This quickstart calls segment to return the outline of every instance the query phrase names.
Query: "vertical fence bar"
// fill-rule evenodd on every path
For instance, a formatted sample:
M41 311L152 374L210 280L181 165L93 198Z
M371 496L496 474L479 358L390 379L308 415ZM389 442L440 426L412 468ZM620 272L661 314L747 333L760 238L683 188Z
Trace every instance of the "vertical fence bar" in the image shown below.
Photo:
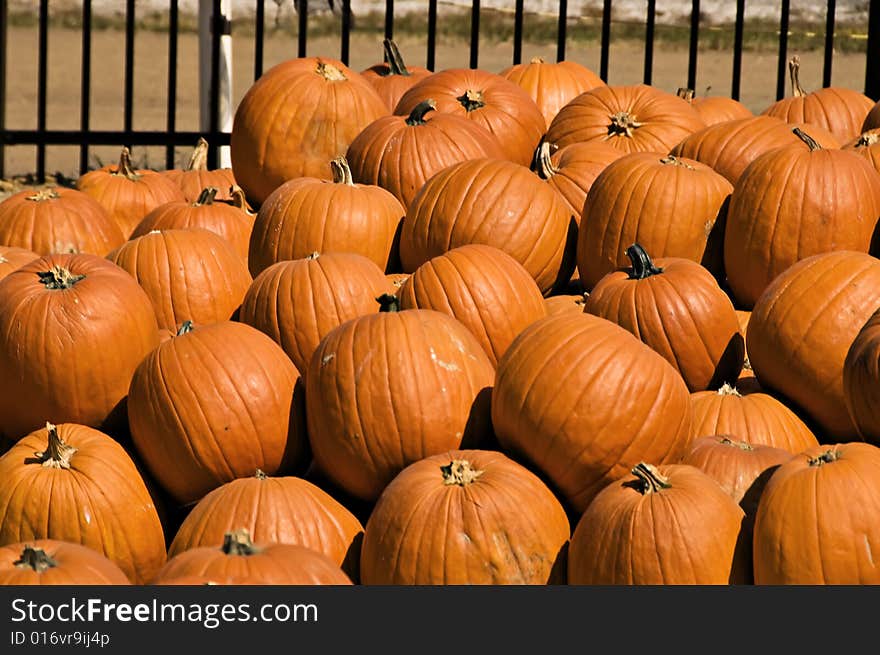
M176 130L177 77L178 41L178 23L179 13L178 0L170 0L169 10L168 47L168 70L167 93L166 122L166 128L169 135L173 135ZM166 147L165 162L165 168L169 170L175 168L175 149L173 144L169 143Z
M644 74L643 79L645 85L652 85L653 61L654 41L656 10L656 0L648 0L647 7L645 41Z
M389 39L393 39L394 23L394 0L386 0L384 31L384 38Z
M612 9L612 0L604 0L601 29L600 54L600 78L607 83L608 79L610 41L610 28Z
M253 76L254 82L262 76L264 56L264 39L265 17L265 0L257 0L255 15L255 32L254 55L254 74Z
M48 0L40 0L39 12L38 59L38 97L37 120L37 130L41 133L46 131L47 103L48 48ZM36 171L37 181L45 181L46 148L45 143L37 144L37 152Z
M478 68L479 46L480 16L480 0L472 0L470 50L470 60L469 65L472 70Z
M427 39L426 68L433 71L435 66L436 36L437 24L437 0L429 0L428 7Z
M564 61L566 53L567 27L567 0L559 0L558 31L557 58L557 62Z
M6 129L5 117L6 99L6 77L8 49L8 9L6 1L0 2L0 134ZM0 138L0 178L5 178L5 147L4 143L5 139Z
M89 151L88 136L90 124L90 91L91 69L91 45L92 13L91 0L84 0L82 14L82 34L81 89L80 118L80 125L83 135L83 139L80 145L79 160L79 171L82 175L88 170L89 158Z
M135 0L127 0L126 7L125 53L124 94L124 119L125 145L132 147L130 134L133 129L134 75L134 45L135 23Z
M298 57L305 57L306 55L308 16L308 0L298 0Z
M352 13L350 0L342 0L341 32L340 59L346 66L349 65L350 41L351 21Z
M514 19L513 54L512 64L515 65L522 63L522 54L524 7L524 0L516 0L515 4Z
M731 96L735 101L740 99L742 69L742 60L744 29L745 0L736 0L736 11L734 35L732 79Z
M834 45L835 16L836 12L836 0L828 0L827 4L826 19L825 46L823 68L823 87L831 87L833 49Z
M692 0L692 6L690 32L689 54L688 67L688 77L687 86L691 89L696 89L697 64L700 16L700 0Z
M869 6L868 35L866 54L866 70L865 93L874 100L880 100L880 0L870 0Z
M225 18L220 0L213 0L211 20L211 54L209 108L209 134L208 138L209 144L208 164L209 168L217 168L219 164L219 154L217 144L217 136L219 132L220 76L220 42L223 31L223 22Z
M787 65L787 48L789 24L789 20L790 0L782 0L781 5L780 21L779 42L777 69L777 85L776 96L777 100L785 97L785 92Z

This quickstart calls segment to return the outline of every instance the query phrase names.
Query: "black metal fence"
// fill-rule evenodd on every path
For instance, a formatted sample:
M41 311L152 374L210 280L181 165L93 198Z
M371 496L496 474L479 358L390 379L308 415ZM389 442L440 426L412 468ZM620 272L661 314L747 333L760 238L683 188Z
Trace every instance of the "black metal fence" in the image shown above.
M82 54L80 124L79 130L47 130L47 103L49 2L39 0L37 108L37 126L35 130L6 129L6 75L9 63L8 42L8 9L6 0L0 0L0 179L4 176L4 146L9 145L36 145L36 176L41 179L45 177L47 145L80 146L79 167L81 173L88 169L89 147L103 145L165 146L166 168L174 167L174 146L189 146L203 135L211 145L210 162L216 166L216 147L229 144L229 134L218 130L219 102L218 67L221 35L229 30L229 21L221 14L221 0L214 0L212 26L212 73L210 97L210 128L205 132L180 131L176 129L177 76L177 55L179 16L178 0L169 0L167 122L165 131L146 131L133 129L134 80L135 0L125 0L124 118L122 131L93 130L90 126L91 42L93 25L91 0L84 0L82 10ZM880 100L880 0L870 0L867 32L865 94ZM731 97L739 99L742 76L745 0L735 0L734 44L731 55L732 75ZM785 94L790 10L790 0L781 0L776 97L781 99ZM688 45L688 87L695 88L700 32L700 0L692 0ZM656 0L647 0L644 39L644 83L652 84L656 18ZM833 64L836 0L827 0L823 69L823 86L830 85ZM601 23L599 76L607 82L611 40L612 0L604 0ZM262 76L265 11L265 0L255 0L254 59L254 80ZM426 68L434 70L438 13L438 0L427 0ZM480 21L481 1L472 0L469 63L472 68L479 67ZM513 64L521 63L524 34L524 0L514 0ZM340 60L348 64L352 17L350 0L341 0ZM307 55L309 0L298 0L297 55ZM565 60L568 22L568 0L559 0L557 42L557 60ZM388 39L394 36L394 0L386 0L384 34Z

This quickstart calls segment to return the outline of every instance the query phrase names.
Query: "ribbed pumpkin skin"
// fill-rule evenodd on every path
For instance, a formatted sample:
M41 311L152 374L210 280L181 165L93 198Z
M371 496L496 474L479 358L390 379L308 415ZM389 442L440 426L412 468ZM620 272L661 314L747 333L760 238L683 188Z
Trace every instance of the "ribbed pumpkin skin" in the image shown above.
M546 315L543 296L527 271L509 255L491 246L475 244L456 248L421 265L401 287L398 293L402 309L433 309L452 316L470 330L495 366L515 337L527 326Z
M880 128L876 128L865 132L858 138L844 145L843 149L854 152L865 158L879 173L880 171Z
M792 131L792 126L777 118L768 116L755 116L706 127L688 136L672 148L670 153L675 156L696 160L709 166L735 185L746 168L759 156L773 149L789 145L799 145L804 149L808 148ZM837 147L839 143L835 140L828 142L818 131L814 130L811 134L825 148Z
M754 538L754 567L755 583L761 585L799 584L856 585L880 585L880 565L874 555L880 548L880 497L876 490L876 472L880 466L880 449L864 442L817 446L794 457L774 472L763 492L756 516Z
M231 197L229 191L236 183L232 169L223 169L203 170L195 169L191 170L171 169L161 172L161 174L176 184L181 190L187 203L191 203L196 201L204 188L213 187L218 189L217 200L227 200Z
M599 281L586 300L584 310L621 326L661 355L678 371L691 391L703 390L727 382L735 382L742 368L744 356L744 341L732 303L709 272L697 263L682 258L658 258L653 264L662 271L642 279L632 279L632 268L619 270L608 274Z
M59 187L40 191L24 190L6 198L0 205L0 245L23 248L44 255L56 253L85 253L103 256L123 243L125 238L120 229L105 209L88 195L74 189Z
M385 116L366 127L353 141L346 154L355 180L360 183L380 186L394 195L406 209L429 178L449 166L468 160L486 158L501 159L505 157L497 138L484 127L459 115L430 111L417 124L409 125L406 116Z
M111 261L129 273L147 293L153 305L159 327L173 330L183 322L189 320L202 325L228 320L239 307L252 281L246 265L230 243L215 233L197 227L197 229L176 229L151 232L127 242L112 256Z
M449 167L432 177L419 192L409 207L401 231L400 252L403 269L411 273L423 263L456 247L477 243L496 247L511 256L527 269L543 293L569 281L572 272L576 230L575 219L559 196L526 168L506 161L481 159L466 162Z
M405 66L409 75L392 74L388 62L382 62L361 71L361 75L371 84L385 104L389 112L394 110L401 97L417 82L431 75L432 71L420 66Z
M588 291L605 275L629 264L625 251L630 244L639 243L655 257L679 257L702 263L717 275L721 249L713 232L717 221L722 221L727 209L727 200L733 188L728 181L707 166L693 160L666 157L652 153L634 153L612 162L596 179L585 201L578 237L577 260L581 282Z
M390 112L368 81L340 61L324 57L305 57L282 62L265 72L249 89L239 104L234 117L231 139L231 159L235 178L251 201L261 205L275 189L289 179L303 177L331 179L327 162L344 153L357 134L374 120Z
M818 125L828 130L841 142L847 142L860 134L862 124L873 105L873 101L863 94L853 90L841 87L826 87L801 96L783 98L767 107L761 114L779 118L789 123L810 123Z
M494 73L477 69L452 68L437 72L413 85L400 99L393 113L407 117L420 102L430 99L435 100L438 111L464 116L486 129L497 138L504 156L511 161L527 167L538 143L546 129L546 123L540 109L526 92L514 83ZM476 107L460 99L470 93L475 93L478 99Z
M279 346L268 337L250 326L233 322L224 322L201 327L166 341L146 357L138 367L131 382L128 411L132 439L141 457L156 480L180 503L191 503L227 481L251 475L258 468L270 475L295 467L307 452L299 374Z
M225 533L241 528L247 529L257 543L281 543L301 545L322 553L344 569L352 578L356 579L364 529L356 517L331 496L312 483L297 477L267 477L263 475L237 479L227 483L204 496L192 509L182 523L168 550L169 558L188 550L200 547L209 547L222 542Z
M491 435L488 394L494 378L494 368L477 341L465 327L449 316L432 310L407 310L398 312L382 312L348 321L326 335L312 356L306 378L307 422L314 460L320 470L345 491L364 500L376 500L387 484L406 466L425 457L461 447L474 447Z
M656 467L671 487L645 493L640 488L638 478L631 474L613 482L601 491L583 514L572 536L569 551L569 585L723 585L742 582L745 563L734 555L744 514L734 500L710 477L695 467L681 464L669 464Z
M554 316L559 314L572 313L578 314L584 312L585 298L583 294L566 294L550 296L544 299L547 316Z
M19 268L37 259L41 256L27 249L8 246L0 246L0 280Z
M880 444L880 405L877 394L880 378L880 312L875 312L859 331L849 348L844 362L843 375L844 398L851 418L862 438L875 445Z
M47 417L57 423L78 423L94 427L111 427L126 395L135 367L158 343L158 325L149 298L132 277L111 262L94 255L50 255L31 262L10 274L0 282L0 436L15 440L46 424ZM38 275L51 271L57 265L84 277L68 289L48 289Z
M715 435L729 435L756 446L770 446L795 454L819 444L808 426L792 411L781 402L769 394L758 391L753 392L726 384L717 391L705 391L693 393L691 398L694 420L694 439Z
M529 63L517 64L503 70L498 74L521 87L534 100L544 117L547 125L551 123L561 108L580 94L600 86L605 86L605 82L591 70L573 61L546 62L540 58L533 58Z
M165 562L165 540L159 518L148 490L130 457L112 438L91 428L74 424L57 425L58 438L77 450L69 458L69 468L59 468L43 464L34 454L47 452L48 432L45 428L34 432L20 440L0 460L0 544L5 545L37 539L52 539L82 544L102 553L120 567L133 583L142 584L150 580Z
M835 250L868 252L880 212L880 174L862 158L846 151L821 149L813 151L793 146L778 149L761 156L752 163L740 178L731 196L724 238L724 260L729 284L739 304L746 309L752 307L766 287L781 273L797 262L811 256Z
M304 546L288 544L257 545L259 552L251 555L227 555L218 547L200 547L185 551L168 561L153 580L153 584L166 584L179 578L195 576L222 585L236 584L253 585L352 585L351 580L329 557Z
M0 547L0 586L19 585L130 585L131 583L121 569L104 556L92 549L75 543L46 539L39 539ZM21 559L23 551L26 546L42 550L54 561L55 565L40 572L29 566L17 564Z
M304 177L289 180L273 191L260 208L254 221L249 248L248 266L254 277L273 264L281 261L305 258L312 253L353 252L369 258L382 270L390 272L397 263L396 238L405 209L391 193L377 186L334 182L310 177Z
M601 86L579 95L562 108L548 127L545 140L561 147L577 142L603 141L627 153L640 152L665 153L690 134L704 127L705 123L688 103L674 95L644 84L626 86ZM640 125L630 128L628 135L624 128L613 129L611 117L623 113Z
M239 320L260 330L281 346L302 374L306 373L311 356L322 338L333 329L348 320L377 311L376 297L390 289L381 270L368 258L352 253L331 253L315 257L279 262L266 269L255 279L245 295L239 315Z
M825 435L833 435L837 441L856 439L858 434L846 407L843 386L843 367L848 350L861 328L877 308L880 283L880 261L864 253L837 251L808 258L794 265L774 280L755 305L748 327L747 342L751 364L762 387L779 392L794 402L819 425Z
M566 549L570 534L569 521L562 506L545 484L530 471L499 452L483 450L463 450L444 453L423 459L407 467L389 485L379 499L367 523L361 559L362 583L369 585L383 585L564 584ZM457 482L455 471L466 461L468 474L478 477Z
M517 337L499 364L492 396L492 421L496 436L505 451L521 454L546 476L574 509L581 512L604 486L623 475L641 459L676 462L691 438L692 421L687 389L682 379L663 358L620 327L592 315L572 313L545 318L532 324Z
M744 105L740 102L731 98L722 96L703 96L694 98L691 104L705 124L708 126L739 119L752 117L753 113Z

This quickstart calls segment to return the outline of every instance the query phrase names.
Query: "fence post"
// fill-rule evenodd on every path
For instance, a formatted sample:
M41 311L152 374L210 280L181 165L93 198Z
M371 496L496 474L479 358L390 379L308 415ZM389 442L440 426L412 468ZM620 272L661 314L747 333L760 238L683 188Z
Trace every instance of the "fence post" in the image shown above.
M6 128L5 119L6 97L6 77L8 46L8 10L7 3L4 1L0 3L0 179L5 177L5 135L4 133Z
M865 93L874 100L880 100L880 0L870 0L869 7L868 32Z
M215 139L218 132L231 132L233 115L232 106L232 52L230 0L199 0L199 40L200 84L200 129ZM211 142L211 150L217 153L211 165L226 168L232 167L228 145L214 148L215 144Z

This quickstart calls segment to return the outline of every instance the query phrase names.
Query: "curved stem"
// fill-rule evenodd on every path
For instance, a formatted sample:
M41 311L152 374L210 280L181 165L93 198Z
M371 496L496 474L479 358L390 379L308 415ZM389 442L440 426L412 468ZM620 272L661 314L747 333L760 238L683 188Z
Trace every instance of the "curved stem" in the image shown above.
M472 483L482 475L484 471L473 468L469 461L465 460L453 460L448 464L440 467L444 482L446 486L457 485L463 487Z
M218 192L218 188L214 187L206 187L200 192L199 196L193 205L198 206L212 205L214 201L215 197Z
M548 180L559 172L559 168L553 164L551 158L552 152L558 149L556 145L542 140L535 152L532 163L532 170L537 173L541 179Z
M255 547L252 541L248 530L244 529L240 529L225 534L222 548L222 552L227 555L236 556L249 556L258 553L259 549Z
M463 95L456 98L463 107L469 112L476 110L484 106L484 103L482 91L467 89Z
M38 573L42 573L49 569L57 566L57 562L50 557L43 549L25 545L20 557L12 564L18 568L29 568Z
M123 176L130 180L135 181L141 177L132 166L130 149L126 146L122 148L122 149L117 167L117 169L110 174Z
M426 123L424 116L430 111L436 110L436 104L435 100L429 98L416 105L405 121L406 124L410 126L418 126Z
M376 300L380 305L379 313L400 312L400 302L396 295L385 293L376 298Z
M625 254L630 259L632 271L630 275L630 279L644 279L662 273L663 269L654 265L646 250L639 243L635 243L628 247Z
M821 149L821 145L814 139L808 134L798 127L792 128L792 131L799 138L808 146L811 152L816 151Z
M654 466L640 461L630 472L637 477L640 487L640 492L644 495L658 492L663 489L667 489L672 487L667 478L660 474L659 470Z
M809 460L808 465L812 467L825 465L826 464L832 463L840 458L840 454L838 450L830 449Z
M207 162L208 149L209 145L206 139L199 137L198 141L184 170L187 171L204 171L208 169Z
M411 75L406 66L398 47L394 41L387 38L383 40L383 47L386 60L388 64L391 75L396 75L409 76Z
M249 210L249 208L244 190L239 185L232 185L229 189L229 198L226 202L232 206L242 211L249 216L255 215Z
M333 176L333 182L337 184L345 184L349 186L354 186L353 177L349 165L345 156L340 155L332 160L330 164Z
M75 275L67 268L55 265L49 271L41 271L37 273L40 282L49 290L64 290L72 287L87 276L81 274Z
M800 61L798 55L795 55L790 58L788 65L793 98L794 97L801 97L807 95L807 94L801 86L799 80L799 69Z
M47 450L35 453L34 456L41 462L43 467L61 469L69 469L72 456L77 452L76 448L65 443L59 436L55 425L47 422L46 427L48 434Z

